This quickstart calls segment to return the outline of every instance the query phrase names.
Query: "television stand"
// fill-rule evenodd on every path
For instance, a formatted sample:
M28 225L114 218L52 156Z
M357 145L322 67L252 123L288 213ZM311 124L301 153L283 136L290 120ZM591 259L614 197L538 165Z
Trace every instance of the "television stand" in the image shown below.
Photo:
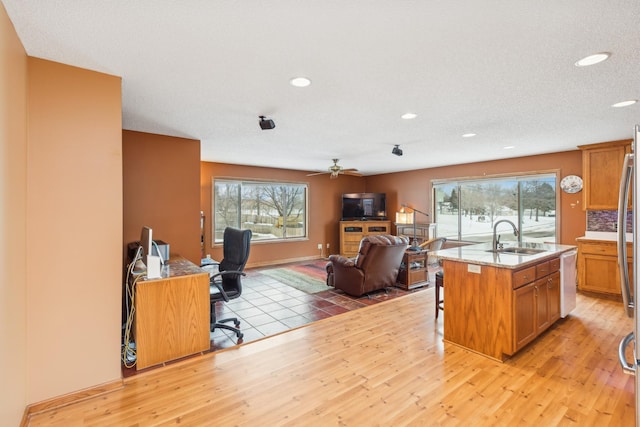
M357 256L360 242L363 238L370 235L391 234L390 221L378 220L358 220L354 221L340 221L340 254L346 257L353 257Z

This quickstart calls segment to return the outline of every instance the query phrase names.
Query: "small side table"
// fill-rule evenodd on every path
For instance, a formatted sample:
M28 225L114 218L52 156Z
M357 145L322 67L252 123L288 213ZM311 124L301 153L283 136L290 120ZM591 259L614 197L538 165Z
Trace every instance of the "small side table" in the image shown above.
M412 251L414 250L407 250L404 255L398 275L396 286L406 290L414 289L418 287L427 286L429 283L428 268L427 262L429 250Z

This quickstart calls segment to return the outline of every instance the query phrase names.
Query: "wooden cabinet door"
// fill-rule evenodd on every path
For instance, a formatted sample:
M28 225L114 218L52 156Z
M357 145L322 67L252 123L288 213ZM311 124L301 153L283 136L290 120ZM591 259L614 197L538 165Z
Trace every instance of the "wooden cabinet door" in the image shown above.
M550 325L560 318L561 315L560 298L561 287L560 274L559 272L555 272L548 276L547 281L547 301L549 321Z
M585 291L596 292L611 295L620 295L620 276L617 264L617 246L615 241L601 241L587 240L585 241L578 241L578 257L577 261L578 277L578 289ZM627 242L627 252L630 275L632 270L633 244Z
M514 352L517 351L530 342L560 318L560 273L556 271L549 275L542 277L534 282L514 290L514 343L515 347Z
M550 324L549 309L549 294L547 285L548 277L545 277L540 279L536 280L535 285L536 324L536 335L547 328Z
M619 295L621 294L619 282L619 276L617 264L617 260L615 256L604 255L582 254L580 265L582 268L580 272L580 290Z
M514 332L515 338L514 343L515 347L514 352L518 350L531 341L536 337L536 286L535 282L518 288L514 292Z
M340 254L346 257L355 257L358 252L360 242L364 235L364 223L360 222L344 221L340 221Z
M357 257L361 240L365 237L371 235L387 234L390 233L390 221L340 221L340 254L346 257Z
M621 141L613 144L605 145L599 145L594 148L583 149L583 160L584 200L583 209L600 210L613 210L617 209L618 199L618 190L622 167L625 153L629 144L625 141Z

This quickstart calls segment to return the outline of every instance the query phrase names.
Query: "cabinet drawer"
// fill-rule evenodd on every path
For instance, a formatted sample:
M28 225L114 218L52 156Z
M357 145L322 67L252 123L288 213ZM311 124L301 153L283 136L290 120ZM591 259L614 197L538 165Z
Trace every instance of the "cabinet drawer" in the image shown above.
M422 282L427 281L427 270L425 269L410 269L408 270L409 278L409 283L412 284L418 282Z
M615 244L588 243L581 243L579 249L584 253L600 255L604 255L617 256L617 248Z
M536 266L536 279L538 279L548 275L550 271L550 265L549 261L544 261L546 262L542 262L537 265Z
M535 280L536 274L536 265L528 268L517 271L513 273L513 290L520 287Z
M560 258L555 258L549 261L549 272L551 273L557 271L559 271L560 267Z

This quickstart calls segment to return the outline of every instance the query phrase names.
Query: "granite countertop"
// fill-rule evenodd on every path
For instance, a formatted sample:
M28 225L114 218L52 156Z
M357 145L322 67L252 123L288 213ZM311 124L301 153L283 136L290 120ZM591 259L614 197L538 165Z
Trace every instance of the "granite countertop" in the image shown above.
M161 267L161 279L171 278L196 274L204 274L208 272L185 258L184 258L179 255L172 255L170 259L166 261L165 265ZM157 279L149 279L144 276L141 281L148 281L159 280Z
M522 255L509 253L495 253L490 251L491 247L491 243L486 243L456 247L432 252L441 259L455 261L513 269L536 263L546 258L550 258L578 248L576 246L555 244L529 243L524 243L520 245L513 244L505 244L504 247L512 247L516 246L537 249L542 249L545 251L537 254Z

